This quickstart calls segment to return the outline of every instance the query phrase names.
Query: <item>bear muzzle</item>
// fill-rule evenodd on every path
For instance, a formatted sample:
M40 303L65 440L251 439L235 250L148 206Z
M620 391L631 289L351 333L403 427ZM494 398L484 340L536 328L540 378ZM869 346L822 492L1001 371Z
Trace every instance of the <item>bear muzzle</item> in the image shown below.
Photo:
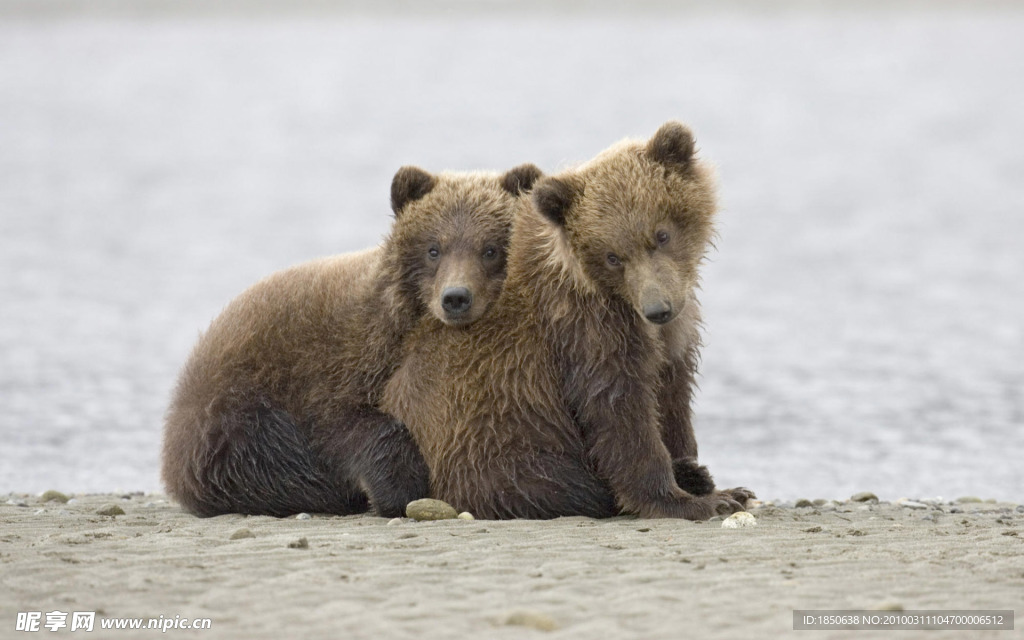
M662 300L644 303L642 309L642 313L647 320L658 325L664 324L672 320L676 315L670 302Z
M466 287L448 287L443 290L441 296L441 306L447 319L454 321L459 321L465 319L472 307L473 301L473 293Z

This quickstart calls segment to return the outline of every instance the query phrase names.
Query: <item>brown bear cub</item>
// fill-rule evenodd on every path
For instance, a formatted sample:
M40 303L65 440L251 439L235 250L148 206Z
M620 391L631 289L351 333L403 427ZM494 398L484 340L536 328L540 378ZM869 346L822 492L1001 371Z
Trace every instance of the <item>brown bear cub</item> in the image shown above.
M753 494L745 489L717 491L707 470L697 464L690 405L698 359L700 314L695 292L699 267L709 242L716 205L711 171L695 157L692 134L682 124L668 123L649 141L619 143L576 170L540 180L514 221L504 288L487 317L462 331L451 331L431 320L406 339L407 356L388 384L381 407L407 425L431 469L431 494L481 518L545 518L574 515L605 517L624 512L646 517L678 517L697 520L739 510Z
M409 166L396 172L390 199L396 220L382 247L306 263L269 276L232 301L196 345L181 374L166 418L162 474L169 494L195 515L208 516L232 512L281 516L302 512L350 514L373 507L380 516L401 516L408 501L427 496L429 475L421 454L402 423L376 409L384 385L400 361L403 338L426 316L454 329L469 325L485 314L497 298L505 276L507 245L514 212L541 172L531 164L500 174L429 173Z

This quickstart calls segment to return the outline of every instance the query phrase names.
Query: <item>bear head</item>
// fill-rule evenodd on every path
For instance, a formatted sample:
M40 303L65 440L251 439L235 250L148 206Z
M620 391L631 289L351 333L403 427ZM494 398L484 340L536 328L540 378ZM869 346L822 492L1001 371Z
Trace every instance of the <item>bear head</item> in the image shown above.
M687 303L698 283L698 270L713 232L712 220L716 209L714 182L710 169L696 160L692 132L679 122L668 122L648 141L624 141L610 148L577 169L560 175L540 179L532 194L535 208L560 230L562 257L587 289L625 300L637 313L652 324L664 324L676 317Z
M404 166L395 174L391 189L391 203L395 219L387 244L387 254L398 285L399 294L415 308L428 313L449 326L468 325L481 317L499 296L506 272L506 254L513 220L518 207L529 205L525 196L543 173L533 164L525 164L503 173L443 173L433 174L416 167Z

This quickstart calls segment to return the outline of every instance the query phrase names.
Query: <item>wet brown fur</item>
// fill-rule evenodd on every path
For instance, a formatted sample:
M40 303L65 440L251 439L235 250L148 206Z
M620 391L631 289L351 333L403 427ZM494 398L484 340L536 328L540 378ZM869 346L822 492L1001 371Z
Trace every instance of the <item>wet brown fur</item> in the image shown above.
M642 516L699 519L739 509L753 494L744 489L716 491L707 470L697 464L690 405L698 358L700 315L696 294L699 267L710 239L716 205L711 171L693 156L693 138L683 125L668 122L650 141L627 141L614 146L580 168L538 182L532 202L523 202L514 220L506 283L490 314L461 332L426 322L406 341L407 357L388 384L381 407L406 422L431 470L431 494L481 518L545 518L569 515L610 516L622 511ZM659 325L644 316L663 310Z
M344 514L365 511L370 503L382 515L401 515L407 502L427 494L427 471L417 447L401 423L375 409L385 383L399 362L403 337L427 315L454 326L465 326L480 317L497 298L505 275L505 253L515 205L541 173L530 164L503 174L431 174L409 166L398 171L392 185L392 203L396 220L382 247L318 260L284 270L259 282L230 303L196 345L181 374L166 418L162 474L169 494L191 512L204 516L233 512L282 516L304 511ZM459 318L449 318L436 302L446 286L455 284L473 291L473 306Z

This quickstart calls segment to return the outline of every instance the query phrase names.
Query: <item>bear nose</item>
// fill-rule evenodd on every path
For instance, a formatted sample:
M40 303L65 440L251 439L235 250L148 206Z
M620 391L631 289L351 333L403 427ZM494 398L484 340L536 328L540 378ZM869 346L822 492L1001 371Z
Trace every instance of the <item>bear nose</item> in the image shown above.
M441 301L443 310L447 313L456 315L464 313L469 310L472 304L473 296L469 289L465 287L448 287L442 293L442 297Z
M643 313L647 320L656 324L663 324L669 321L672 317L672 309L670 304L664 301L660 301L652 303L648 303L643 306Z

